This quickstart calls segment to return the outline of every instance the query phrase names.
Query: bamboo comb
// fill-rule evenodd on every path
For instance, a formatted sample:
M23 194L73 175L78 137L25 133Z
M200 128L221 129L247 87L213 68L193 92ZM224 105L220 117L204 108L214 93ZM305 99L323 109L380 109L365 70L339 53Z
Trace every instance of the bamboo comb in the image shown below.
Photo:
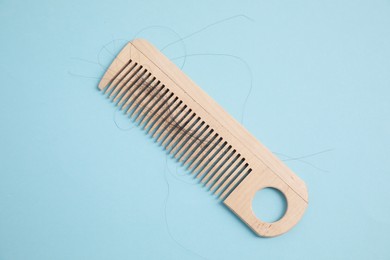
M289 230L300 220L308 204L308 196L305 183L258 141L239 123L232 117L166 57L146 40L136 39L125 46L114 60L99 83L99 89L103 91L124 111L128 113L144 130L159 142L170 154L184 165L213 192L239 217L258 235L266 237L277 236ZM276 222L268 223L257 218L252 211L252 200L256 192L267 187L275 188L284 194L287 202L287 208L283 217Z

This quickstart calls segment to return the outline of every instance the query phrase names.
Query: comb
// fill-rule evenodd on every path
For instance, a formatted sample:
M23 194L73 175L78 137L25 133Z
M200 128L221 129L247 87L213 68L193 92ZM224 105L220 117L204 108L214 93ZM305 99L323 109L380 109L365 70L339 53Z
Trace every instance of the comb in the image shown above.
M305 183L300 179L286 166L219 105L155 47L145 40L141 39L137 39L127 44L116 57L105 73L99 84L99 88L122 110L126 112L136 123L165 148L168 153L185 167L207 187L230 209L240 218L259 236L272 237L284 233L293 227L301 218L308 204L308 196ZM265 222L257 218L252 210L252 201L256 192L267 187L275 188L280 191L285 197L287 204L286 212L281 219L272 223Z

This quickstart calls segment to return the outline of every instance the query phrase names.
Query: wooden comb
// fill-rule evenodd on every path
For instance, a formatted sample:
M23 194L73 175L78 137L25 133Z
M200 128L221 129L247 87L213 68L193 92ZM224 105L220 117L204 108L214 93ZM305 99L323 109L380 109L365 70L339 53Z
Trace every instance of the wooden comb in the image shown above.
M305 183L300 179L286 166L188 77L174 64L157 49L145 40L136 39L125 46L111 64L99 84L99 89L105 92L121 109L125 111L149 134L159 142L170 154L184 165L213 192L239 217L258 235L266 237L277 236L289 230L300 220L308 204L308 196ZM252 211L252 200L256 192L267 187L275 188L285 195L287 203L287 208L283 217L276 222L268 223L257 218Z

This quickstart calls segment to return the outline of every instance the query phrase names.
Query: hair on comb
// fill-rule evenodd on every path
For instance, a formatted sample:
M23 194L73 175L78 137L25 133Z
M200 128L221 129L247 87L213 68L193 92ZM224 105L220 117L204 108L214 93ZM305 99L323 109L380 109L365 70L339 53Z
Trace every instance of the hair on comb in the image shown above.
M266 237L277 236L289 230L300 220L308 204L308 196L305 183L300 179L283 163L258 141L239 123L231 116L166 57L146 40L136 39L125 46L114 60L99 83L99 89L112 98L119 108L129 114L139 126L159 142L166 150L170 154L180 162L215 194L240 218L258 235ZM285 196L287 203L287 208L283 217L276 222L268 223L257 218L252 211L252 199L257 191L267 187L278 189Z

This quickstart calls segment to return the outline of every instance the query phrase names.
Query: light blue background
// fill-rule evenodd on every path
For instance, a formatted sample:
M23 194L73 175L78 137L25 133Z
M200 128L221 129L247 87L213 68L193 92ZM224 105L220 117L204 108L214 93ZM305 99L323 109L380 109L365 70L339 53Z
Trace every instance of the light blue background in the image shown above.
M389 0L338 1L33 1L0 0L0 9L0 260L93 259L200 259L278 259L390 259L390 165L390 4ZM172 160L168 160L169 171L165 171L166 157L159 147L137 128L127 131L119 130L113 120L114 115L120 129L132 126L96 88L99 79L112 58L102 47L108 43L107 48L116 54L124 42L116 39L130 40L142 29L157 25L138 34L160 47L178 39L172 29L183 37L217 21L241 14L250 17L253 22L241 15L211 27L185 40L187 54L215 53L234 55L246 61L253 74L253 86L244 115L244 125L282 159L297 158L323 151L319 154L285 162L309 185L310 205L302 221L287 234L273 239L258 238L213 197L182 172ZM242 61L232 56L189 56L183 70L234 116L239 119L250 84L250 73ZM178 43L164 52L172 58L184 55L182 43ZM96 63L100 56L101 66Z

